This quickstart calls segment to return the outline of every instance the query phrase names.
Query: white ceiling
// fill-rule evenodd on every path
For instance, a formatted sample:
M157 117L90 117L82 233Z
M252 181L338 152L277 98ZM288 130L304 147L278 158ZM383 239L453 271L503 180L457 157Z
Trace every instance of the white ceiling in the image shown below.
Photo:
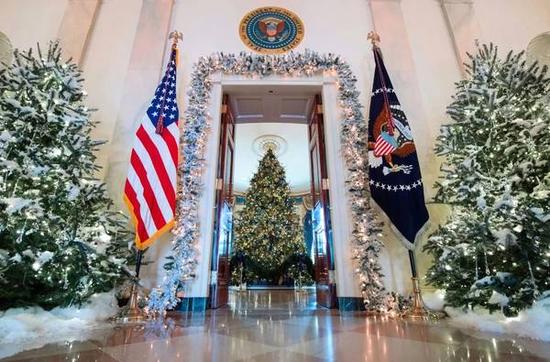
M255 85L247 86L224 87L224 92L229 94L231 107L237 123L235 134L234 187L236 192L245 192L249 186L250 180L257 170L259 161L263 155L261 148L262 141L279 143L280 147L278 158L285 169L287 179L293 193L309 192L310 186L310 168L308 150L307 122L313 103L314 95L319 92L316 88L309 86L266 86Z
M230 96L230 101L237 123L281 122L286 123L307 123L307 119L311 109L313 100L316 93L316 88L309 86L266 86L255 85L251 86L241 86L225 89Z

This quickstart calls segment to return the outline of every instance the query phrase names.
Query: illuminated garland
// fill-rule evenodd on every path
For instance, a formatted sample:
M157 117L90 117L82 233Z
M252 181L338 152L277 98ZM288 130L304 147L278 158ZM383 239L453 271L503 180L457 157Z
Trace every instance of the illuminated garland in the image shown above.
M307 49L304 53L290 53L286 55L255 55L243 52L238 55L217 53L209 57L203 57L195 64L188 93L189 103L185 113L185 120L181 140L183 147L183 161L179 168L177 219L174 235L172 254L169 258L169 266L160 288L153 290L150 296L149 309L155 312L162 312L167 309L175 307L179 300L176 296L176 292L184 280L192 278L197 262L196 243L199 239L199 203L203 188L201 177L205 168L205 152L211 121L208 112L212 83L210 77L217 72L252 77L263 77L276 74L293 77L300 76L310 76L327 71L337 76L338 98L342 110L341 133L341 149L348 171L348 177L346 181L351 206L353 226L352 235L355 246L353 256L357 264L356 271L360 278L363 297L368 310L383 310L385 306L385 294L378 257L382 244L380 240L381 225L377 220L371 207L368 174L367 139L367 123L363 117L362 106L358 100L359 92L355 87L356 79L349 65L334 54L322 55Z

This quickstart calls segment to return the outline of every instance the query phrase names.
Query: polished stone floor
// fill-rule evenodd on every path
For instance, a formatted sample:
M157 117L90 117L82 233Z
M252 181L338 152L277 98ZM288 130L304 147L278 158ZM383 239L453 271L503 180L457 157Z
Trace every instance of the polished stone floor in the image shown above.
M448 325L447 321L427 322L398 321L385 318L366 317L360 313L340 313L315 307L314 294L289 291L259 291L232 292L230 306L198 315L190 315L178 313L171 314L163 321L158 321L139 326L114 326L97 330L85 341L47 345L41 348L23 352L6 359L6 361L155 361L346 361L423 361L550 361L550 344L523 339L516 339L457 329Z

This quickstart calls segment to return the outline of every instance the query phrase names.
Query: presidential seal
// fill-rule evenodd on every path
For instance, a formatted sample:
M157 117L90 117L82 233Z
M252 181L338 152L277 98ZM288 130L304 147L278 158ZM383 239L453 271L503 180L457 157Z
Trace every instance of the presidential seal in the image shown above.
M254 10L245 15L240 24L240 37L247 47L257 52L266 54L283 53L295 48L301 41L304 35L304 27L302 21L297 15L290 11L279 7L263 7Z

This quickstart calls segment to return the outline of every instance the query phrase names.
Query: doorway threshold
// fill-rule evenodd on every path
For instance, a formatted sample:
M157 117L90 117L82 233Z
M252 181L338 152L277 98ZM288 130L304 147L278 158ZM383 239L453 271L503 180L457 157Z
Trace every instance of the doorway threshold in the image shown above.
M243 290L294 290L298 291L298 289L294 287L290 286L276 286L261 285L257 286L249 286L245 289ZM310 286L306 287L303 287L302 290L306 291L315 290L315 286ZM233 286L232 285L229 289L233 291L239 291L239 287Z

